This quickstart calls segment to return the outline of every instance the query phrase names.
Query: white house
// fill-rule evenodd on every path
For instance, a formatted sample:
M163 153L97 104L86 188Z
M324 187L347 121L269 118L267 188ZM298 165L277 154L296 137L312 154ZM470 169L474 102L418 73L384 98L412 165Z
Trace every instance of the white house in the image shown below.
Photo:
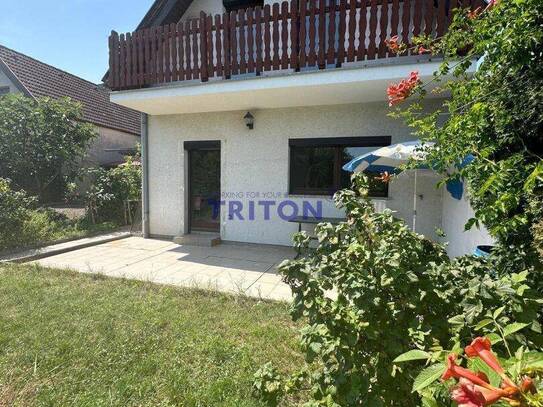
M446 30L456 1L440 0L372 0L362 3L355 0L305 0L280 3L240 0L157 0L134 33L124 35L113 32L110 38L110 67L108 78L112 102L146 113L142 133L144 155L144 232L145 236L174 237L193 236L203 232L214 233L225 241L289 245L299 225L290 221L294 215L315 214L339 219L343 214L335 208L330 196L336 190L347 185L349 177L340 167L352 158L377 147L414 139L409 129L400 122L387 116L386 87L416 70L423 81L429 81L440 62L425 55L394 55L389 53L384 40L396 34L405 41L419 32L437 36ZM462 232L471 210L465 196L459 202L436 187L437 179L434 173L421 171L419 175L417 231L438 240L435 230L440 227L448 234L450 255L472 252L476 245L488 243L490 239L484 231ZM413 175L405 173L388 186L377 181L372 191L377 208L391 208L400 217L411 223L413 209Z

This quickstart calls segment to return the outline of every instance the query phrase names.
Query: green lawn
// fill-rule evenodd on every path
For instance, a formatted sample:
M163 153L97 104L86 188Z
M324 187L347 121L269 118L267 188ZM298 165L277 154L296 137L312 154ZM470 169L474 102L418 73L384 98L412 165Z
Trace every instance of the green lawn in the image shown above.
M290 321L287 304L264 302L194 290L174 288L29 266L0 266L0 406L261 406L250 394L253 372L264 362L271 360L284 372L292 371L304 361L296 345L297 327Z

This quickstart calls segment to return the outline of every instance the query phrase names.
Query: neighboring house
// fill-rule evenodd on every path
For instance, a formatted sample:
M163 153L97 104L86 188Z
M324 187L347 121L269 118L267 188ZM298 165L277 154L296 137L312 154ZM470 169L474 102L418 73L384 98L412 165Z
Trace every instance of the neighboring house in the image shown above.
M445 31L451 18L450 8L459 3L453 0L371 0L366 2L339 0L334 3L314 0L296 2L196 0L156 0L135 32L120 36L114 31L110 38L110 68L107 77L113 102L146 113L142 130L144 177L144 232L146 236L180 237L203 232L214 232L227 241L288 245L299 226L287 220L294 214L319 213L326 217L343 217L330 198L332 192L349 184L349 176L340 167L355 156L379 147L415 138L401 121L390 118L386 98L386 86L408 76L410 71L417 70L424 81L430 80L440 61L427 55L412 54L401 56L389 54L384 40L396 34L405 41L419 33L438 35ZM418 208L417 231L437 240L436 228L443 228L448 235L450 254L455 255L473 251L475 245L490 242L484 231L463 232L463 225L472 213L465 196L460 202L452 199L447 192L436 188L437 176L429 171L420 171L418 186ZM388 186L376 182L372 192L377 209L390 208L410 224L413 212L413 174L404 173ZM477 7L464 0L462 7Z
M109 90L102 85L98 85L34 59L28 56L0 45L0 95L8 93L21 93L31 98L46 97L56 98L67 97L82 104L83 108L83 120L96 126L99 136L90 148L88 155L84 161L84 165L110 167L123 162L123 155L134 152L140 138L141 122L141 114L136 111L120 106L109 101Z

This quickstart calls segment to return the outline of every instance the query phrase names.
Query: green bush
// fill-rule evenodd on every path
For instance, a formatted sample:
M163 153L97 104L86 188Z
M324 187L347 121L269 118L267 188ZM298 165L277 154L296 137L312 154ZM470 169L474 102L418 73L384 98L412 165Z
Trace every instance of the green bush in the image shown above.
M13 191L10 181L0 178L0 251L4 250L37 246L61 240L82 237L94 233L115 229L115 224L107 221L93 226L86 218L72 220L50 208L41 208L35 209L37 198L30 197L23 191Z
M95 225L91 224L86 218L71 220L65 216L49 208L42 208L30 212L30 215L23 225L23 236L26 236L26 241L34 245L38 245L63 240L82 237L99 232L112 230L117 226L113 223L109 222L105 222Z
M535 248L539 254L540 260L543 264L543 219L540 220L540 221L533 226L534 242Z
M14 191L11 187L11 182L0 177L0 250L26 244L26 236L24 232L25 222L31 217L31 210L36 203L36 199L28 196L24 191Z
M392 212L376 213L368 196L367 178L359 173L353 179L353 190L338 191L335 198L338 207L346 209L347 221L336 226L322 222L316 229L318 243L316 248L310 248L311 239L304 232L295 236L296 245L307 255L299 259L282 263L280 270L293 292L292 317L308 321L302 332L301 343L309 365L293 378L280 380L268 364L257 374L255 384L262 396L272 403L280 394L299 389L309 389L311 401L307 406L416 406L423 399L434 403L441 398L439 391L426 388L417 377L424 366L395 365L396 356L411 350L419 356L413 359L430 359L430 351L444 354L471 339L475 327L487 317L487 312L503 307L498 322L504 327L516 322L521 328L510 339L510 345L523 345L528 349L542 349L543 340L537 314L541 307L537 295L526 283L533 269L527 269L520 273L511 273L492 258L487 260L469 256L450 260L441 245L433 243L411 231L404 222L393 217ZM445 370L443 364L424 374L436 378ZM481 327L481 333L493 335L492 325ZM416 389L425 392L421 395L413 392L413 381Z
M31 211L28 218L24 223L22 232L23 236L32 236L32 241L35 243L44 242L50 240L55 240L53 237L59 228L59 223L52 220L48 211Z
M141 190L142 174L141 167L137 159L128 157L125 163L115 168L108 170L97 168L90 170L93 182L86 195L85 200L91 219L94 223L106 221L115 222L119 224L123 224L127 223L129 217L126 209L130 204L131 215L133 216L137 205L141 198Z

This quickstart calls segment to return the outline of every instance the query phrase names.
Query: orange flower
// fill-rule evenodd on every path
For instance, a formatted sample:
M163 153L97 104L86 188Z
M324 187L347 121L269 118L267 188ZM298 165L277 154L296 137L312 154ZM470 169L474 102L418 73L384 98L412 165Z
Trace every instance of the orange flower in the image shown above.
M506 402L513 406L520 406L521 402L522 394L533 393L537 391L532 379L528 377L524 377L519 387L507 377L504 370L500 364L498 359L491 351L491 343L489 339L484 337L479 337L474 339L470 345L465 348L465 353L467 357L478 357L482 360L491 368L500 375L502 381L499 388L492 386L489 381L487 376L481 372L474 372L460 366L456 363L457 358L457 354L450 354L447 358L447 368L445 372L442 376L442 380L453 378L459 379L457 385L451 389L451 398L457 403L459 407L482 407L491 405L501 400Z
M451 398L458 403L458 407L480 407L490 405L496 402L502 398L505 394L499 389L491 390L477 385L465 378L460 378L458 385L451 390Z
M468 369L464 368L460 366L456 363L457 355L453 353L448 356L447 361L447 369L442 376L441 380L447 380L451 378L461 379L462 378L468 379L471 382L480 386L485 387L493 391L495 388L489 384L486 377L478 374Z
M391 84L387 89L387 93L389 101L389 106L395 105L401 102L411 95L416 86L418 86L421 82L417 71L412 71L408 79L403 79L400 83L396 84Z
M481 12L481 8L480 6L475 9L471 11L468 12L468 18L473 20L474 19L478 17L478 16Z
M420 81L419 76L419 75L418 71L413 71L409 73L411 74L410 75L408 81L411 83L418 83Z
M382 173L381 174L378 178L377 176L376 179L384 183L389 183L392 177L393 176L386 171Z
M399 35L396 35L387 40L385 40L385 44L386 44L390 51L395 53L399 51L398 36Z
M485 400L485 404L483 405L489 405L493 404L503 398L508 396L508 394L504 391L500 389L490 389L480 386L475 385L476 389L480 391L483 396Z
M457 403L459 407L483 407L485 404L485 399L483 395L476 387L473 383L466 379L462 378L459 382L458 386L454 387L451 391L451 398Z
M429 49L427 49L421 45L421 46L418 47L418 54L420 55L425 53L429 53L432 51Z
M455 378L459 379L458 385L451 390L451 398L458 403L458 407L480 407L490 405L504 397L508 397L513 394L507 389L500 389L490 385L487 376L482 372L474 372L468 369L462 367L456 364L457 354L450 354L447 359L447 371L442 375L442 380L446 380L450 378Z
M489 339L485 337L478 337L473 340L471 345L465 347L465 352L468 357L478 357L482 360L491 368L497 373L498 373L507 385L516 388L518 387L505 375L505 371L500 364L497 358L491 351L491 343Z

